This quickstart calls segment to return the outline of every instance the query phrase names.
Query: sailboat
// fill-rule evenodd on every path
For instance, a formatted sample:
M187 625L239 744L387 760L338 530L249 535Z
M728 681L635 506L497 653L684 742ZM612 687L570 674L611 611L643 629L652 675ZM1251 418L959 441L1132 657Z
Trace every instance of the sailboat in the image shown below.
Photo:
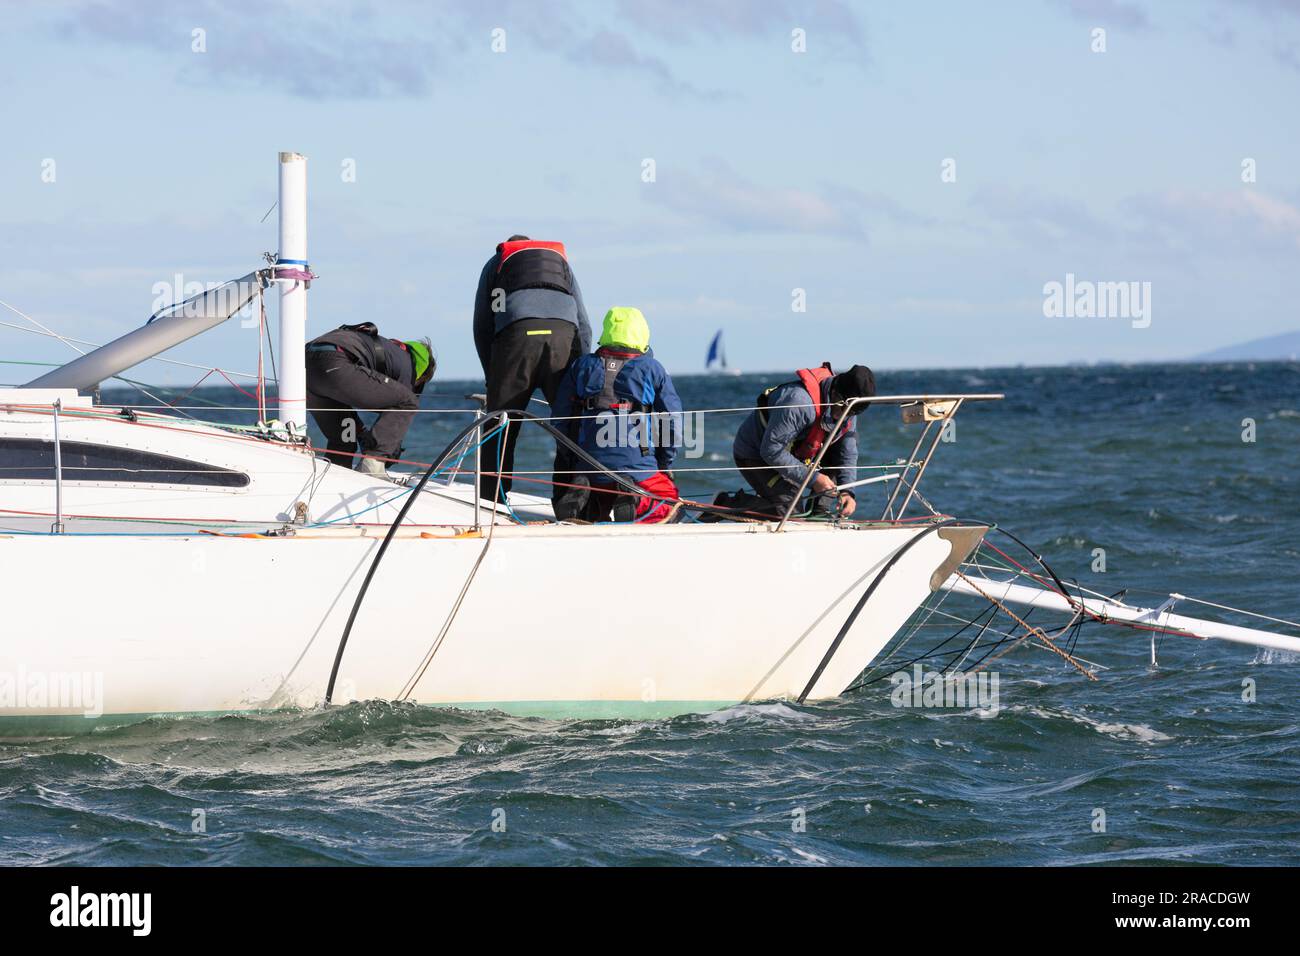
M279 154L279 248L265 266L166 310L132 331L18 387L0 389L0 574L8 595L0 654L0 736L77 732L158 715L216 714L331 705L368 697L566 717L665 716L766 699L825 700L849 690L918 612L966 584L996 603L1040 602L1044 574L981 580L976 570L990 524L938 513L918 490L947 423L964 407L1002 398L997 394L892 395L854 400L900 409L905 426L919 428L910 458L843 487L881 482L890 490L882 513L848 519L784 514L779 522L730 511L715 523L690 520L711 504L674 502L680 520L653 525L556 522L549 499L516 491L490 502L475 494L483 443L507 423L546 428L519 409L476 416L421 472L393 478L363 474L318 458L307 439L304 354L308 296L316 278L308 260L306 157ZM99 401L99 384L221 323L272 292L280 294L278 408L252 427L198 421L172 409L146 410ZM1129 608L1108 609L1105 598L1046 595L1068 612L1300 652L1300 638ZM585 566L625 575L634 600L586 600L577 593ZM1051 634L1026 632L1028 646L1047 646Z
M711 341L706 357L705 368L708 373L715 374L738 376L742 374L740 369L728 367L723 340L723 330L719 329Z

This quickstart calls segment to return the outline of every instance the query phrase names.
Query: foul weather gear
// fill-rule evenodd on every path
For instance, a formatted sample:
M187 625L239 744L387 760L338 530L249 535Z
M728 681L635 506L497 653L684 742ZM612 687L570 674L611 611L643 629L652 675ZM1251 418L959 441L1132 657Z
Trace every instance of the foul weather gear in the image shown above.
M481 272L474 301L473 332L476 350L485 375L491 374L493 344L497 336L517 322L538 319L572 325L575 329L575 355L587 353L591 347L591 329L579 286L560 243L520 240L500 244L497 251L486 263Z
M487 376L487 409L492 410L511 409L530 410L529 401L539 388L552 408L556 404L559 381L574 354L576 329L568 323L541 319L517 321L495 337L492 347L491 362ZM504 434L499 432L484 442L481 455L483 477L479 491L482 498L494 500L511 490L515 445L520 425L512 424ZM546 485L529 483L528 489L542 495ZM499 470L505 477L498 482L495 473Z
M808 474L811 463L834 428L841 411L832 396L833 374L827 365L819 369L802 369L796 379L767 389L758 400L759 409L751 413L740 426L733 444L735 459L747 459L780 475L796 488ZM821 467L839 485L853 480L858 452L855 416L849 416L823 457ZM769 475L753 487L770 500L781 494L786 482L771 483Z
M317 337L307 344L305 357L307 406L326 439L326 457L349 468L359 447L363 453L390 459L400 458L401 444L419 404L415 356L406 343L381 337L375 324L367 322L356 325L345 325ZM379 410L378 418L367 429L356 409Z
M656 473L670 470L683 437L682 406L670 376L652 353L603 347L574 361L561 379L551 413L556 425L604 466L639 482L649 480Z

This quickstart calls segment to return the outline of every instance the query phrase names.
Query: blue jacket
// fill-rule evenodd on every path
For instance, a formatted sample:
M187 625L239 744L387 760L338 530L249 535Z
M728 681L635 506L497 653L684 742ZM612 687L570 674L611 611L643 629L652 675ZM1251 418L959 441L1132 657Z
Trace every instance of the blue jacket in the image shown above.
M644 481L656 472L670 469L682 442L682 404L667 372L649 350L624 363L612 386L618 400L634 402L651 410L651 414L586 410L584 403L601 395L605 380L605 367L600 352L581 356L570 365L561 379L552 411L555 424L605 467L621 472L634 481Z
M570 322L577 326L580 351L585 354L591 347L591 329L576 276L572 278L574 296L553 289L537 288L521 289L506 295L503 312L492 312L492 278L496 275L499 257L495 253L487 262L482 270L476 292L473 317L473 332L476 350L486 376L490 363L492 341L496 334L509 325L523 319L550 319Z
M760 460L796 482L801 482L810 469L790 452L791 446L804 436L814 423L815 413L807 392L800 383L794 382L777 387L769 396L768 424L764 430L757 412L752 412L742 424L733 443L733 452L736 457ZM827 449L822 460L822 468L838 485L855 480L858 451L855 417L850 417L845 424L842 436ZM842 410L827 406L822 416L822 425L829 434ZM822 384L822 400L829 401L829 379Z

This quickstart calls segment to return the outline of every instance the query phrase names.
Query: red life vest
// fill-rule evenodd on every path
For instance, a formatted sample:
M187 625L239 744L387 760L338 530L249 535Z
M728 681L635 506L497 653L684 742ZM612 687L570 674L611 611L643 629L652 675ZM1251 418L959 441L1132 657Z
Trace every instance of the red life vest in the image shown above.
M815 458L825 443L828 433L821 421L826 407L822 399L822 384L835 375L829 362L824 362L819 368L796 370L798 382L808 394L814 409L814 421L802 438L796 441L791 448L791 453L801 461L810 462ZM789 382L766 389L759 397L757 402L760 425L766 430L768 417L765 410L771 393Z
M516 240L504 242L498 245L497 251L501 256L502 264L515 253L531 249L546 249L558 254L561 258L568 259L563 243L533 240Z
M497 248L499 259L496 273L498 280L497 285L508 294L525 288L546 288L573 295L574 286L563 243L532 240L517 240L500 243Z

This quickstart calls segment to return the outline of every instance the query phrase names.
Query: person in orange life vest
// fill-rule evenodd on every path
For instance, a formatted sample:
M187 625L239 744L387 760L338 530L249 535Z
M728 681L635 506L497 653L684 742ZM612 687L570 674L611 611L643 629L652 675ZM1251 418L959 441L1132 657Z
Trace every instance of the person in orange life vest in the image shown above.
M533 240L516 234L499 245L482 270L475 296L473 327L475 345L485 375L488 411L528 409L529 401L539 387L548 402L554 403L556 385L572 359L590 350L591 329L580 291L562 243ZM506 477L512 472L517 425L483 443L482 458L485 473L479 491L482 497L492 500L510 491L511 478L496 477L497 470Z
M657 497L636 497L599 474L556 475L559 486L554 501L558 520L661 522L670 517L673 505L660 499L678 500L679 494L669 472L682 440L681 403L668 373L649 350L650 330L640 310L618 306L606 313L598 350L575 360L560 380L552 413L556 426L603 466L622 475Z
M860 364L836 375L827 362L820 368L798 370L795 380L771 387L758 396L757 409L742 424L733 443L733 458L750 485L766 500L773 514L782 514L796 495L816 456L844 410L844 403L854 398L875 396L876 388L872 370ZM867 405L858 405L826 452L808 487L814 498L833 495L836 486L854 480L858 454L856 417ZM852 491L842 491L833 499L840 514L846 517L855 511L856 499Z

